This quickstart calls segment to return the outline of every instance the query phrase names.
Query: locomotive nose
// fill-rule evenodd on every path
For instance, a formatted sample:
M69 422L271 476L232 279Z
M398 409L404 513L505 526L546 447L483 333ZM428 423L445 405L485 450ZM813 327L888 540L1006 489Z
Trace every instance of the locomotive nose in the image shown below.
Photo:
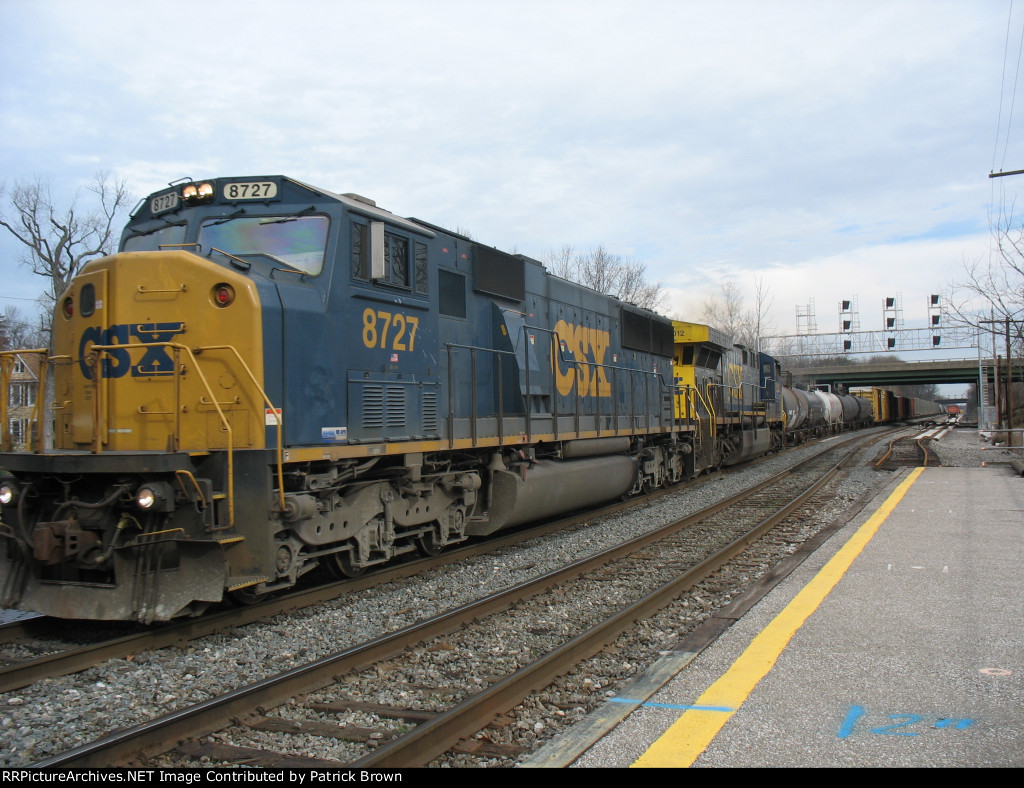
M172 251L123 253L91 262L60 300L55 321L56 357L73 362L56 364L55 375L59 403L55 412L57 448L102 451L204 450L226 444L225 433L230 431L234 448L264 447L261 306L255 285L249 279L190 252Z

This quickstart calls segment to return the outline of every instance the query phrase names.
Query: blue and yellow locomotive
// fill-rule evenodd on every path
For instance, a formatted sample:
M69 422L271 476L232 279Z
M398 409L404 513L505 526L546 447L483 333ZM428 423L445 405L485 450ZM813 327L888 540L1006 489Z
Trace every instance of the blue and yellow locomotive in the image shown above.
M0 604L65 617L152 621L193 614L230 593L249 598L287 587L320 563L348 576L414 549L430 553L477 535L691 476L697 471L692 450L697 420L675 418L671 321L547 274L537 261L507 254L421 221L399 217L354 194L340 195L276 176L189 181L158 192L140 203L124 232L118 254L89 262L56 304L53 355L38 350L43 376L53 376L53 449L3 454ZM6 388L13 354L5 353L3 371Z
M678 481L782 447L788 418L776 359L736 345L708 326L680 323L550 275L537 260L509 254L420 220L402 218L355 194L337 194L279 176L183 181L144 199L131 216L117 254L88 262L56 304L52 350L0 352L0 421L5 425L0 484L0 605L68 618L158 621L199 613L229 595L246 600L289 587L319 565L350 577L411 551L431 554L475 536ZM51 416L53 447L12 453L5 408L13 364L29 356L37 360L40 394L52 378Z

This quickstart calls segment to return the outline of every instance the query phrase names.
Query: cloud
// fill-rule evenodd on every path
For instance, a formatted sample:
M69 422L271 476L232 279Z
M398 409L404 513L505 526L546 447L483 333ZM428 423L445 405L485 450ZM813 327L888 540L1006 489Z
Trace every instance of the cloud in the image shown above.
M538 257L567 242L584 249L602 243L612 251L640 258L686 302L698 302L727 278L748 287L753 275L764 275L776 296L776 322L792 324L792 305L815 295L825 304L829 277L850 277L865 294L912 267L906 286L930 291L951 260L984 253L983 227L991 192L986 177L995 130L1006 8L995 2L631 2L321 2L182 2L158 9L132 2L7 2L4 31L0 31L2 176L9 183L43 174L68 183L87 182L97 168L118 172L140 196L180 177L281 173L340 192L361 192L399 213L470 230L479 241ZM10 265L11 242L0 238L0 270L32 287L31 277ZM941 238L942 265L923 253Z

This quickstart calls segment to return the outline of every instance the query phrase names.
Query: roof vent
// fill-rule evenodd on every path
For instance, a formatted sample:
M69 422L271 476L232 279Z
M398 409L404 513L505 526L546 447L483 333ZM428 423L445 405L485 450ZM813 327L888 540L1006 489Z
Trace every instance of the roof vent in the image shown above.
M378 207L375 201L366 197L353 193L346 193L341 196L343 196L362 203L374 207Z

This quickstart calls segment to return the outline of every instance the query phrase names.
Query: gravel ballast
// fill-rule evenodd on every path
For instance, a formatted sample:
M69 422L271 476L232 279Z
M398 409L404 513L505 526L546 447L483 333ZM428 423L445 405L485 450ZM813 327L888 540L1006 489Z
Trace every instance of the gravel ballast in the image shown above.
M191 642L184 648L141 653L127 660L114 660L75 675L52 679L0 696L0 766L24 766L96 738L113 729L128 727L327 655L514 584L647 531L667 521L700 510L821 450L821 443L775 456L739 474L707 478L677 493L622 515L427 572L420 576L345 596L333 602ZM932 444L944 465L970 466L1006 462L1019 454L982 442L976 430L953 430ZM837 512L851 499L885 483L890 475L862 465L851 473L837 497ZM619 654L616 658L625 674L635 673L639 655ZM578 678L581 693L601 691ZM651 621L649 628L659 631L670 625ZM426 683L437 683L437 676L431 674ZM424 670L437 671L427 660Z

